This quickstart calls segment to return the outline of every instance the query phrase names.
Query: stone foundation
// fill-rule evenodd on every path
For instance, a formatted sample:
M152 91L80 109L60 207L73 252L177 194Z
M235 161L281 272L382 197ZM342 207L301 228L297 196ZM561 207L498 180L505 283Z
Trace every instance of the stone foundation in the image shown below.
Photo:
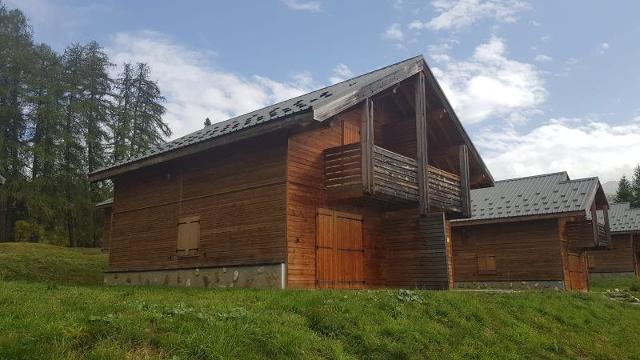
M611 272L607 273L589 273L589 278L591 279L595 278L599 279L604 278L610 278L631 277L635 277L635 273L633 272Z
M104 274L104 284L109 285L158 285L186 287L231 288L237 287L244 288L284 288L286 284L286 268L284 264L271 264L256 266L242 266L206 268L179 269L144 271L118 272L108 272Z
M564 290L564 281L489 281L487 282L455 282L454 288L459 289L469 289L480 290L497 289L520 290L530 290L545 289Z

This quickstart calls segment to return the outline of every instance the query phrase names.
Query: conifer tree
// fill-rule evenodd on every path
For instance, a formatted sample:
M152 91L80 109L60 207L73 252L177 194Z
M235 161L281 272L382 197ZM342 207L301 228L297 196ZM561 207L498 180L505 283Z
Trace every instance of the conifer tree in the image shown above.
M631 188L631 184L624 174L618 183L618 188L614 200L616 203L627 202L631 202L633 199L633 193Z
M630 187L631 187L631 191L632 195L631 204L634 207L640 207L640 165L637 165L634 169L634 171Z

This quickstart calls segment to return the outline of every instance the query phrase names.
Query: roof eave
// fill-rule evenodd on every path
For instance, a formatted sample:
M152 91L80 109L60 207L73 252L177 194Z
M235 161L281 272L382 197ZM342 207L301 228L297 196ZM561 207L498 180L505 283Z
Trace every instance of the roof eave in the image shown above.
M465 219L451 220L450 222L452 227L459 227L477 225L501 223L518 222L550 219L577 216L587 216L584 210L580 210L578 211L565 212L548 214L528 215L516 216L500 218L476 219Z

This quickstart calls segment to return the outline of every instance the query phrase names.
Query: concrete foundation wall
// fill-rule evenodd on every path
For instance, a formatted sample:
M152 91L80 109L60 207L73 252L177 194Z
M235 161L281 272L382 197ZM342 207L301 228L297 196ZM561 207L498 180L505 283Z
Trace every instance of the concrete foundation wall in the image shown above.
M486 281L484 282L455 282L454 288L459 289L502 289L525 290L547 289L564 290L564 281L514 281L510 282L506 281Z
M160 285L184 287L213 287L268 288L284 288L286 283L284 278L286 271L284 264L270 264L272 265L249 266L241 266L210 268L178 269L166 270L119 272L109 272L104 274L104 284L109 285Z

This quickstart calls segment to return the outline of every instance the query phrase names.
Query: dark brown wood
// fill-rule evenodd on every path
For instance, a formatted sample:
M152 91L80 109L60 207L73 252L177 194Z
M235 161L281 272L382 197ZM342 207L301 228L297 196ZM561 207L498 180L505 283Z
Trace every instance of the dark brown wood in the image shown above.
M604 220L604 228L605 232L604 236L604 244L599 244L602 246L611 247L611 241L610 222L608 210L609 209L608 204L604 204L602 207L603 216Z
M459 145L460 171L460 187L461 191L462 213L463 217L470 217L471 215L470 183L469 174L469 167L468 150L466 145Z
M634 251L633 234L613 234L611 237L611 245L610 249L593 251L588 251L588 265L590 273L634 273L636 270L636 261Z
M364 108L362 112L361 137L361 147L362 179L362 183L364 187L364 192L370 194L373 190L373 157L374 131L373 127L374 119L374 105L371 98L367 98L363 104Z
M429 175L427 171L428 157L427 149L428 149L427 139L426 102L425 76L421 71L416 78L415 92L416 118L417 149L418 191L419 206L421 214L426 214L430 212L429 193L429 188L428 183L429 179Z
M599 246L599 230L597 221L597 217L596 202L594 201L590 209L590 213L592 221L591 222L592 227L593 231L593 235L592 240L593 238L594 242L593 246L595 247Z

